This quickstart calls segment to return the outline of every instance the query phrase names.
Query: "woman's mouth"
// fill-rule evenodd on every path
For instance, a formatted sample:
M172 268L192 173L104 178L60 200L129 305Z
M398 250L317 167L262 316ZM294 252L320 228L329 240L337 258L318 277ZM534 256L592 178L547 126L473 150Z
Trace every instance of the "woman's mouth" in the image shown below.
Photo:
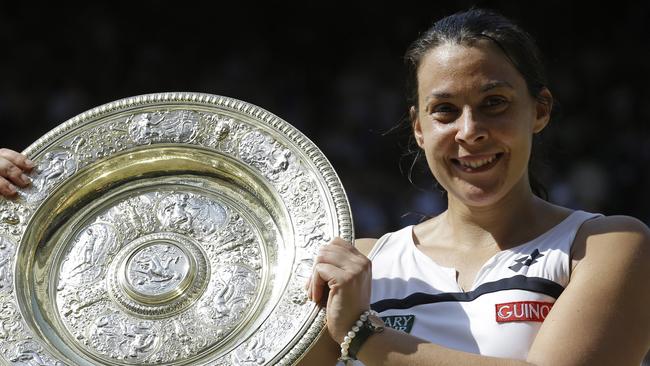
M454 166L464 172L469 173L476 173L485 171L490 169L498 163L503 155L503 153L499 153L488 156L484 156L479 158L464 158L458 159L452 158L451 160Z

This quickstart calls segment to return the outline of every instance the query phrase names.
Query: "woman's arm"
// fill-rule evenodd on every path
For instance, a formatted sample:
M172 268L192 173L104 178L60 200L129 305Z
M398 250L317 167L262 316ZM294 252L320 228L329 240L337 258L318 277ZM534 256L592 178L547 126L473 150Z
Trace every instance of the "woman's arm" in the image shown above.
M369 338L358 354L359 359L367 365L551 365L555 366L600 365L639 365L650 344L650 313L647 308L650 303L650 232L646 226L631 217L601 217L586 222L579 231L574 244L576 256L580 261L573 272L570 283L555 304L542 326L532 346L526 362L482 356L453 350L429 343L405 333L388 329ZM329 284L328 304L335 304L328 312L328 330L331 337L338 343L348 329L343 324L351 324L349 312L356 312L357 308L367 308L369 304L361 287L368 277L358 253L350 245L334 242L319 254L312 283ZM323 292L314 290L314 300L318 301Z
M10 149L0 148L0 195L7 197L10 197L15 195L17 191L15 186L23 187L27 186L30 182L29 178L24 173L30 171L34 166L32 162L23 155Z
M579 261L572 274L570 283L557 301L542 326L527 357L533 363L543 365L639 365L650 346L650 231L644 224L633 218L621 216L599 218L585 222L579 232L574 243L574 257Z

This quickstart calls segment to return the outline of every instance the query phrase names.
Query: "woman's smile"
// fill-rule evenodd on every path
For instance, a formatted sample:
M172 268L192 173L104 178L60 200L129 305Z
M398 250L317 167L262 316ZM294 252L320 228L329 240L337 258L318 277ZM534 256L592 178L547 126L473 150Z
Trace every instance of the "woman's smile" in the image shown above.
M501 159L504 153L497 153L495 154L471 155L463 156L465 157L453 158L451 159L452 165L457 169L465 173L478 173L487 171L491 169L497 165Z

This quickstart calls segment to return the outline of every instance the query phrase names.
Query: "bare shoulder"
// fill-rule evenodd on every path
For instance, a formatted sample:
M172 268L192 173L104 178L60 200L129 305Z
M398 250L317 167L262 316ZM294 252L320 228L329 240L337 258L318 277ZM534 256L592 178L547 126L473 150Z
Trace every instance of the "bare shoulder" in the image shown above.
M586 221L579 230L576 239L581 239L581 241L587 241L591 240L602 243L608 243L619 246L638 246L641 248L650 244L650 229L642 222L634 217L618 215L616 216L605 216Z
M650 259L650 229L642 222L635 218L627 216L605 216L586 221L581 227L576 236L574 243L573 257L576 262L576 269L580 266L580 262L593 260L606 264L616 260L628 260L632 262L648 263Z
M379 239L373 238L363 238L359 239L356 239L354 245L361 253L367 256L368 256L370 252L378 240Z
M617 215L612 216L604 216L589 220L582 226L581 231L591 231L595 233L607 231L625 231L643 233L647 235L650 234L650 229L641 221L631 216Z

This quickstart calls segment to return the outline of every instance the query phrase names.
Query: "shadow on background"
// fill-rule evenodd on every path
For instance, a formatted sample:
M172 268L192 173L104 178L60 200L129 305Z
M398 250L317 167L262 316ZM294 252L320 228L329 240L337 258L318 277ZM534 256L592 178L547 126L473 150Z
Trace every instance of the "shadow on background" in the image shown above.
M650 132L650 91L646 86L649 67L650 3L617 1L616 9L572 2L525 3L502 1L448 1L427 5L399 2L377 7L375 3L346 3L342 5L221 6L157 1L142 1L121 4L92 2L77 6L54 4L37 7L4 3L0 7L0 35L2 42L0 97L0 146L21 150L62 122L92 107L128 96L161 91L197 91L234 97L264 107L299 128L323 150L341 177L352 204L358 237L375 236L419 220L420 214L429 215L443 211L447 203L423 165L415 167L413 187L400 169L407 171L413 157L403 156L409 132L382 135L405 118L406 109L402 57L409 43L434 20L474 4L497 10L516 20L537 39L545 58L558 112L542 136L542 176L554 203L609 214L629 214L650 223Z

